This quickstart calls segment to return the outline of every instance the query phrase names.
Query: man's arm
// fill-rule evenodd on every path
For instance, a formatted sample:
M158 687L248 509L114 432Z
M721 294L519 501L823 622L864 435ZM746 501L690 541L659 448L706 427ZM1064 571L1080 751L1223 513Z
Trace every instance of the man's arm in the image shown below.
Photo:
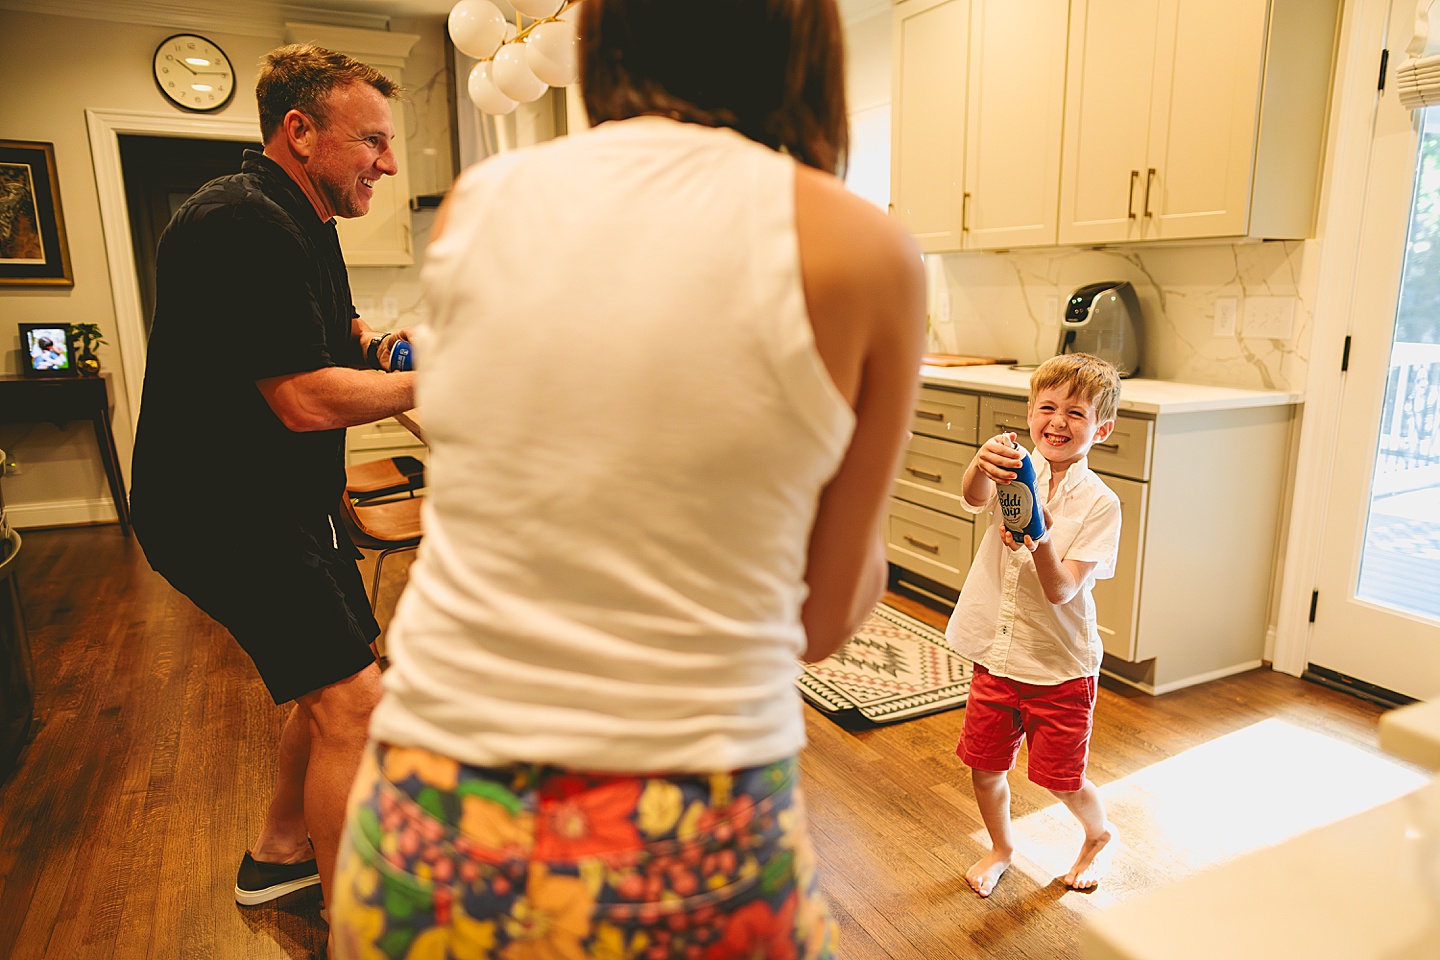
M414 407L414 376L412 372L384 373L334 366L260 380L255 383L271 408L288 429L297 432L319 431L363 424L386 418Z

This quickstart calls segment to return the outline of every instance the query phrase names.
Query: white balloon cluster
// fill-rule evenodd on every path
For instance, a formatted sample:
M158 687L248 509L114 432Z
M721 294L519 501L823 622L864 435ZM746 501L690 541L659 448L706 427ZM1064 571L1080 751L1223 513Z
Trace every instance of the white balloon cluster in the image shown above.
M538 99L551 86L565 86L578 80L578 0L510 0L517 13L517 24L510 24L492 0L459 0L449 13L448 28L453 43L461 52L479 60L469 75L466 91L478 109L491 114L509 114L521 103ZM520 29L517 25L521 15L534 21Z

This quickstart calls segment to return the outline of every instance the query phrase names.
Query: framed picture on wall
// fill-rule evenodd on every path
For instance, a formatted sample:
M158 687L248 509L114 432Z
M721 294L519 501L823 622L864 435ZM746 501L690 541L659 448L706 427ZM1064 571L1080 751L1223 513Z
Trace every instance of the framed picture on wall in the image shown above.
M20 323L19 328L23 370L27 377L57 377L74 376L76 372L75 358L72 354L72 341L71 330L68 325L49 323Z
M53 285L74 286L62 212L53 146L49 142L0 140L0 285Z

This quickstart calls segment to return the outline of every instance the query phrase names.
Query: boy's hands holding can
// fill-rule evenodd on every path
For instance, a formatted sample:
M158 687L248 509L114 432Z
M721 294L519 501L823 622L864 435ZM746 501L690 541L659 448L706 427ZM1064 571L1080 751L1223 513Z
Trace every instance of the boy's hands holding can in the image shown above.
M1003 433L991 438L982 445L975 459L976 466L984 475L997 484L1013 481L1023 461L1015 443L1016 433Z

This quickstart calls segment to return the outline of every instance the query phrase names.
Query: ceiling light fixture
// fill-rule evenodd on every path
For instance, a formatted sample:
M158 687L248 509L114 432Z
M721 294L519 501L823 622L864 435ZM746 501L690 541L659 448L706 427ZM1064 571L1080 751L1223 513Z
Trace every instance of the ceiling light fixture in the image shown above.
M550 86L564 87L578 80L578 0L510 0L516 11L516 23L510 24L492 0L458 0L448 16L448 32L457 49L478 60L467 80L467 92L474 105L485 113L501 115L514 111L519 103L537 100Z

